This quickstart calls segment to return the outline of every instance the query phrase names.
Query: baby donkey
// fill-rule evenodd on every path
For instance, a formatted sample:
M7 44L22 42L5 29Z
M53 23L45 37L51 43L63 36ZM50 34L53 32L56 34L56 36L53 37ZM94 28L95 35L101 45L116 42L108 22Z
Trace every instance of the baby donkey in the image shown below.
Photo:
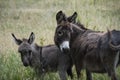
M21 55L21 59L23 64L25 67L29 66L33 68L38 75L38 72L40 76L41 75L44 73L49 72L57 72L57 71L59 72L60 80L67 80L66 73L71 77L71 79L73 78L72 69L73 64L70 56L66 53L67 54L62 54L62 53L57 46L53 45L41 46L36 45L38 44L33 43L35 38L35 36L33 32L31 32L31 34L29 38L29 39L22 38L24 39L20 40L22 39L17 39L13 33L12 34L14 40L18 46L19 46L18 51Z

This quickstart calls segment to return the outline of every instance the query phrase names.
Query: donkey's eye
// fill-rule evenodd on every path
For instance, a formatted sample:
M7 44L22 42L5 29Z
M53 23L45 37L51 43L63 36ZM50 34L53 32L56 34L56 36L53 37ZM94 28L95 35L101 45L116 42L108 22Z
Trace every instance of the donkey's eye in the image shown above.
M63 32L59 31L58 34L58 36L62 36L63 34Z

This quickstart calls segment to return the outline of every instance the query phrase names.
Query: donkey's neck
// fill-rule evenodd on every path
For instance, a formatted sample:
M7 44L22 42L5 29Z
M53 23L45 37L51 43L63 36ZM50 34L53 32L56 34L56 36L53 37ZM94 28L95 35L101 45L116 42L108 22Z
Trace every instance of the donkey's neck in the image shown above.
M81 24L79 21L74 24L76 25L80 28L86 30L91 30L89 29L83 26L85 25Z
M73 43L74 41L77 37L81 35L86 31L88 30L84 29L83 29L78 26L74 24L71 24L72 28L71 39L70 41L72 45L72 41Z
M31 44L31 45L33 53L34 51L37 52L40 50L38 49L42 46L38 46L36 43L35 43Z
M33 43L32 45L31 43L32 51L32 57L31 61L32 67L35 67L40 66L40 46L38 46L38 45Z

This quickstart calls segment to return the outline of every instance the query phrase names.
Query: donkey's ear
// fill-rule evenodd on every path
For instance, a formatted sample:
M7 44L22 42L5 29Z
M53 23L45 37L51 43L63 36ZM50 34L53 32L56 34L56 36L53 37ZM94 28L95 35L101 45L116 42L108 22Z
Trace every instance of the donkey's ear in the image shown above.
M73 15L67 18L68 21L71 22L75 23L76 21L77 16L77 12L74 12Z
M67 19L65 14L61 11L60 11L56 14L56 18L57 24L60 24L62 21L66 21Z
M32 44L34 42L35 36L33 32L32 31L28 40L28 43Z
M22 40L16 38L14 34L12 32L11 34L16 44L19 45L22 43Z

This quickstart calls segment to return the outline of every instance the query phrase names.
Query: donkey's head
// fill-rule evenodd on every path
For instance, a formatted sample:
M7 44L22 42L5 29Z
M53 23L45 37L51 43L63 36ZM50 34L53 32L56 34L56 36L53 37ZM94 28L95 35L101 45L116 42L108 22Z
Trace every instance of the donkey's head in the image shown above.
M54 40L56 45L60 48L61 51L65 50L63 49L69 50L69 44L70 34L72 30L68 27L70 24L68 21L69 20L71 23L72 21L71 22L72 18L73 17L68 18L68 20L67 19L66 15L61 11L59 11L56 16L57 26L57 28L55 34ZM63 26L65 27L62 27Z
M22 39L17 39L13 33L12 34L14 40L17 45L19 46L18 51L21 55L21 59L23 63L24 67L25 65L26 67L31 65L32 53L32 49L31 45L33 42L35 38L35 36L33 32L32 32L29 38L30 39L26 39L20 40Z
M57 26L55 33L54 40L55 44L59 47L61 51L65 52L70 50L70 41L73 34L74 29L76 31L75 34L76 34L80 31L78 30L83 30L81 28L76 25L75 26L77 14L76 11L72 16L68 17L66 17L66 15L61 11L59 11L56 16Z

